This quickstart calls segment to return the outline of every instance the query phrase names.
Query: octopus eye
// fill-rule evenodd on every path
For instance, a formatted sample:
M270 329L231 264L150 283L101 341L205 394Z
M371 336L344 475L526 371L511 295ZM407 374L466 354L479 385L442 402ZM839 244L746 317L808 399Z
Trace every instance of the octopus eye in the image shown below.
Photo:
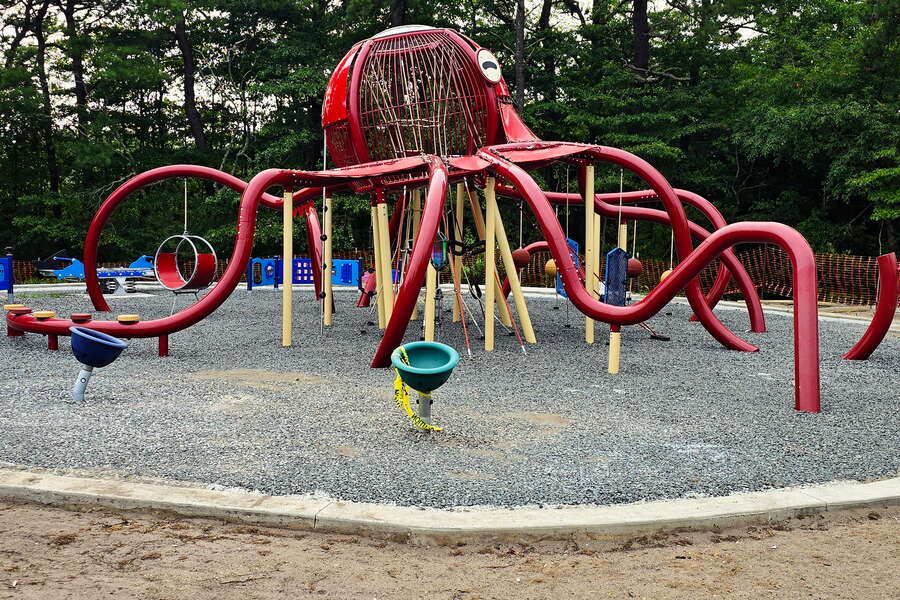
M495 84L499 82L502 76L498 60L491 52L485 49L480 49L477 54L476 58L482 74L488 82Z

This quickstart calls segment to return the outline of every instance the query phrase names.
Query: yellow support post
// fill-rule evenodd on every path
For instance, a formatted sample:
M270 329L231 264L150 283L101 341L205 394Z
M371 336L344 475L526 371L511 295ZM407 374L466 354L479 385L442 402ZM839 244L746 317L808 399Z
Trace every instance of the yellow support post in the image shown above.
M611 325L610 332L608 359L608 373L613 374L618 374L620 367L620 358L621 338L620 327L615 325Z
M412 238L413 244L418 234L422 211L420 189L415 189L411 191L412 211ZM416 320L419 318L418 297L417 299L411 316L411 320Z
M494 177L487 177L486 181L485 194L487 206L485 229L485 320L484 324L485 351L494 351L495 284L496 278L495 250L496 238L496 212L492 207L496 204L495 189L495 181Z
M435 301L437 282L437 271L430 261L427 266L426 283L426 292L424 307L424 340L433 342L435 335L435 322L436 308Z
M293 251L293 197L292 190L285 188L283 192L283 253L282 260L283 264L282 283L282 347L288 347L292 346L292 318L293 314L292 297Z
M496 234L501 256L515 303L522 329L524 340L529 343L537 343L526 302L522 291L517 269L513 260L512 253L496 201L495 195L488 203L488 210L493 210L496 223Z
M390 320L393 308L393 285L391 255L391 248L388 224L388 215L387 204L382 201L377 206L377 218L379 229L379 237L382 267L382 287L384 294L384 316L386 325Z
M379 329L385 329L386 324L384 308L384 294L382 290L382 273L383 269L382 264L380 247L380 229L378 225L378 218L376 206L371 206L371 218L373 233L373 253L375 264L376 290L376 301L378 317L378 325Z
M596 223L594 205L594 165L588 165L584 167L585 191L584 198L585 220L585 257L584 261L585 273L585 283L588 291L592 297L596 297L597 282L594 270L597 238L597 232L594 228ZM589 317L585 317L585 339L587 343L593 344L595 340L595 321Z
M627 223L624 219L620 221L617 241L618 247L622 249L627 251L627 246L628 228Z
M475 193L470 191L469 194L470 207L472 211L473 221L477 232L481 241L485 241L485 226L484 219L482 215L480 203ZM499 313L500 319L504 326L511 327L511 316L505 304L501 302L499 305ZM496 295L502 292L495 278L494 285Z
M461 273L463 257L453 255L451 251L452 270L455 293L454 294L452 321L457 323L460 319L462 298L458 292L461 279ZM454 236L457 241L463 242L463 231L464 187L462 183L457 183L456 190L455 221L451 225L454 229Z
M332 213L333 203L331 195L327 194L324 200L324 232L325 238L324 242L323 255L324 268L323 269L323 290L326 296L323 298L324 306L323 318L325 326L331 326L333 322L333 289L332 276L333 268Z

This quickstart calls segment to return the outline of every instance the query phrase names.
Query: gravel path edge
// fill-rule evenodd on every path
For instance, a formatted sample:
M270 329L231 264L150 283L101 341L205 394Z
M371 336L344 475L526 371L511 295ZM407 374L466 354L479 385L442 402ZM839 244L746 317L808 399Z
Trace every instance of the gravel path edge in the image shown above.
M359 535L418 544L449 545L476 540L518 542L540 540L564 540L581 537L645 535L680 528L701 530L766 523L843 508L900 506L900 476L867 483L842 482L715 497L671 500L618 505L504 508L483 507L452 510L338 501L318 496L272 496L241 491L218 491L189 486L67 476L28 471L0 469L0 498L64 508L100 508L129 511L160 511L186 517L207 518L281 528Z

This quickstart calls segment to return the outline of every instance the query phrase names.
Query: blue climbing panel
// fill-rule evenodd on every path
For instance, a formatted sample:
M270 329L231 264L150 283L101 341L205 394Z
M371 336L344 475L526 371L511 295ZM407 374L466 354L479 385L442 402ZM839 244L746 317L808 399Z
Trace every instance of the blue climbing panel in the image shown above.
M360 278L361 264L359 260L333 259L334 265L332 279L332 284L335 285L358 287Z
M579 251L579 246L577 242L568 238L566 239L570 252L570 254L577 270L580 266ZM563 283L558 268L555 280L556 293L563 297L567 298L568 297L565 291Z
M251 291L253 287L266 286L273 286L277 288L282 282L282 260L278 258L253 258L248 262L247 271L247 289ZM361 269L360 261L356 260L335 259L332 271L332 285L357 287L359 282ZM308 258L293 258L292 284L314 284L312 260Z
M626 301L627 264L629 256L627 252L620 248L615 248L606 254L606 264L604 280L605 288L603 299L605 303L618 306L624 306Z
M13 291L13 269L12 258L0 258L0 290L12 293Z

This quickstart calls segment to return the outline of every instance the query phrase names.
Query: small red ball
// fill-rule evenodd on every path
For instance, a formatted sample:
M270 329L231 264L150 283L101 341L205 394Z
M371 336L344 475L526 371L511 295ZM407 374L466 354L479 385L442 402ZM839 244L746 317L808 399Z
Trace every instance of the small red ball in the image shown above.
M512 252L512 258L515 265L518 269L525 268L530 263L531 259L531 255L529 251L523 248L518 248Z
M643 270L643 266L640 260L633 258L629 258L627 264L627 273L628 277L636 277L641 274Z

